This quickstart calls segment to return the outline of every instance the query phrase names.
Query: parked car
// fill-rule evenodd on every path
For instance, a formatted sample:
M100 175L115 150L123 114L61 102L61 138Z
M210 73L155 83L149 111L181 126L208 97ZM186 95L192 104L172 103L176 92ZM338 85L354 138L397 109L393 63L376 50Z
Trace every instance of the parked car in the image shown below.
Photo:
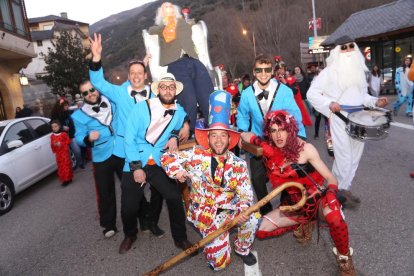
M14 196L55 171L57 167L54 154L51 149L50 142L51 129L49 123L51 119L40 117L27 117L12 120L0 121L0 215L7 213L13 206L16 197ZM76 167L76 159L71 153L72 165Z

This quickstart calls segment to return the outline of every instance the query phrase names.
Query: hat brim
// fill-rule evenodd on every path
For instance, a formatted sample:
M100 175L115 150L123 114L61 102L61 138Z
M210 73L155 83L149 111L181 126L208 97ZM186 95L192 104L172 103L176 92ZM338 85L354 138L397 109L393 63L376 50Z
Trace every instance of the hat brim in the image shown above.
M206 149L210 148L210 146L208 140L208 135L209 131L214 130L225 130L228 132L230 140L229 143L228 149L230 150L234 148L238 143L240 139L240 132L235 131L230 129L227 129L219 127L213 127L215 128L204 129L200 129L196 128L195 131L195 140L196 138L198 144L204 148Z
M158 89L158 86L160 82L161 81L156 81L151 84L151 89L153 93L154 93L157 97L159 93ZM178 81L174 81L176 85L176 96L182 92L183 88L183 83L182 83Z

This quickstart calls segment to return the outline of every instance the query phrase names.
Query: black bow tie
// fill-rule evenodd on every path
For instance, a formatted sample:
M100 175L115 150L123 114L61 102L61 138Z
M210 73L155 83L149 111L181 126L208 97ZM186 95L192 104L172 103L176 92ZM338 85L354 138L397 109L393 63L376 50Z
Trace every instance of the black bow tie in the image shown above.
M259 101L263 99L263 96L266 100L268 99L269 91L264 90L259 94L258 93L257 97Z
M168 115L168 114L172 116L174 115L175 111L174 109L167 109L169 110L165 110L164 117Z
M97 113L99 113L101 107L103 108L107 108L108 106L105 102L101 102L99 105L91 107L93 108L91 109Z
M138 94L145 98L147 97L147 92L144 88L144 90L138 92L134 90L131 91L131 97L134 97Z

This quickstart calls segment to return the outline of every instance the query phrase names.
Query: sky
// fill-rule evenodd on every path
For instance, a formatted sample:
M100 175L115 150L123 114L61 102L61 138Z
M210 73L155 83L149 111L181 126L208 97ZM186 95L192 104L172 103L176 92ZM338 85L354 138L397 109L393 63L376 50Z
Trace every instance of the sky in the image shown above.
M92 24L111 15L140 6L146 3L156 1L154 0L116 0L118 1L110 0L62 0L25 0L26 11L28 18L40 17L50 15L60 16L61 12L68 12L68 18L80 22Z

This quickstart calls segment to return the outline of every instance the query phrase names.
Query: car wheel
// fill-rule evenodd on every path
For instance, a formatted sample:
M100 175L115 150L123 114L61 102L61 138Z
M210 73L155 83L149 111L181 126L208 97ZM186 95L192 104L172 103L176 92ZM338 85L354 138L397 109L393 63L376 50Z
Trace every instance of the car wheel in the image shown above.
M72 169L75 170L77 167L77 160L75 155L73 151L70 151L70 156L72 165Z
M0 215L2 215L10 211L13 206L15 197L14 187L12 182L8 179L4 177L0 177Z

